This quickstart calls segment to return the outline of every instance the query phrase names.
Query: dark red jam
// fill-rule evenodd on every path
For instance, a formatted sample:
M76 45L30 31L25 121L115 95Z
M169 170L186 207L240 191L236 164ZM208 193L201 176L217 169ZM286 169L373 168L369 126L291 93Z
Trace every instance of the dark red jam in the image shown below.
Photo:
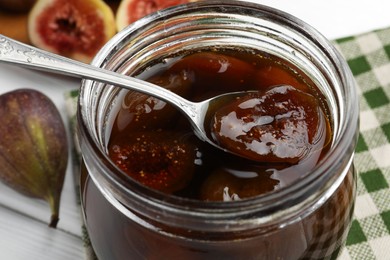
M238 216L242 209L233 206L242 204L262 207L261 198L243 199L274 192L292 184L312 173L314 168L329 150L332 137L331 118L327 103L320 90L302 71L287 62L264 53L255 53L233 50L210 50L197 53L180 55L161 60L142 68L135 75L165 87L193 101L199 101L229 91L253 90L257 91L216 109L215 120L209 126L215 139L229 149L242 152L247 159L231 155L217 149L195 137L187 119L169 105L154 98L130 91L123 98L122 105L115 118L109 145L109 156L126 175L122 179L130 178L152 189L163 192L157 195L130 183L134 189L127 193L125 203L116 193L117 185L112 193L108 192L89 177L87 170L83 168L81 185L84 214L91 241L99 259L325 259L336 259L345 241L352 216L355 191L355 175L352 166L346 165L343 172L334 173L338 181L329 182L332 187L319 187L318 191L326 191L326 196L322 193L307 205L293 205L288 209L293 215L279 220L278 213L263 211L242 219ZM219 214L220 207L240 211L232 222L223 219L221 227L213 217ZM200 216L194 204L213 208L212 213ZM170 198L188 210L188 215L179 211L176 216L176 203L169 204ZM219 203L214 201L240 200L244 201ZM236 212L222 211L230 216ZM287 199L297 194L287 193ZM132 192L145 200L140 200Z
M258 92L245 96L216 110L215 119L210 126L214 139L224 147L245 156L248 160L233 156L212 147L196 138L186 118L170 105L155 98L135 92L128 92L123 101L114 123L109 145L109 156L124 172L135 180L151 188L165 193L197 200L214 201L238 200L274 191L280 189L309 174L329 148L332 137L329 112L320 90L296 67L268 54L218 49L167 58L147 68L143 68L138 77L162 86L192 101L199 101L227 92L249 90L254 90Z

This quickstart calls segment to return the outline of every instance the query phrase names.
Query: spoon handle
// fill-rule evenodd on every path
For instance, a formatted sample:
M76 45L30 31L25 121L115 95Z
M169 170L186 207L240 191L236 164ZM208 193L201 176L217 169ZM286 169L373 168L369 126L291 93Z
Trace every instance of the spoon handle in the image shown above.
M30 46L4 36L0 34L0 62L10 63L34 69L80 78L93 80L122 87L128 89L133 90L156 97L177 107L190 117L197 117L196 104L185 99L166 89L145 81L140 80L133 77L127 76L80 62Z

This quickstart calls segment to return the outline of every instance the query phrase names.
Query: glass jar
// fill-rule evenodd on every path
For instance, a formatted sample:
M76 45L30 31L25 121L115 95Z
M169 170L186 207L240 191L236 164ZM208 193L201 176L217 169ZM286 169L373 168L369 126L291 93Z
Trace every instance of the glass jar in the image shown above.
M83 161L81 189L83 210L87 229L94 249L99 259L306 259L332 259L336 258L345 241L351 221L355 196L356 178L352 160L358 132L358 106L354 80L346 63L330 42L309 25L288 14L265 6L239 1L201 1L164 10L141 19L119 33L101 50L93 61L93 65L131 75L137 69L175 53L222 46L263 51L284 59L304 72L320 89L326 98L332 118L333 142L329 151L312 172L290 185L274 192L244 200L228 202L204 202L159 193L127 178L109 159L107 152L112 123L125 90L96 82L84 80L81 87L78 111L79 134Z

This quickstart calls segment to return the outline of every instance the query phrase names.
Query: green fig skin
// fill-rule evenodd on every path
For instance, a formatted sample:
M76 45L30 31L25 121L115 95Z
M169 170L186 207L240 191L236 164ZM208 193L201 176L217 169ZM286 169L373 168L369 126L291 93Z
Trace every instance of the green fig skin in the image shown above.
M15 190L27 196L42 199L48 202L50 206L52 214L49 226L55 228L59 219L59 208L60 200L68 159L68 142L65 127L60 114L53 102L46 96L40 92L32 89L19 89L4 94L0 96L0 117L2 122L0 125L0 180Z

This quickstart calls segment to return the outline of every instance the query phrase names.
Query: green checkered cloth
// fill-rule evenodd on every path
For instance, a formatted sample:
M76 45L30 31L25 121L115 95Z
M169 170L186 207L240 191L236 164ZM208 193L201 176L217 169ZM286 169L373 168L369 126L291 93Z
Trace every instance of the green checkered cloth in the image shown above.
M368 33L336 40L335 45L344 56L348 63L355 77L358 87L360 107L360 135L355 156L355 165L358 171L357 190L357 195L353 222L348 236L345 249L339 259L390 259L390 190L389 186L390 180L390 27Z
M379 30L355 36L335 40L334 44L346 59L355 77L358 87L360 106L360 135L355 156L355 165L358 172L357 189L357 195L353 222L347 240L346 245L339 256L339 260L359 259L390 259L390 190L389 186L390 180L390 28ZM67 100L72 126L74 123L76 92L67 94ZM85 232L85 243L87 259L93 258L93 254Z

